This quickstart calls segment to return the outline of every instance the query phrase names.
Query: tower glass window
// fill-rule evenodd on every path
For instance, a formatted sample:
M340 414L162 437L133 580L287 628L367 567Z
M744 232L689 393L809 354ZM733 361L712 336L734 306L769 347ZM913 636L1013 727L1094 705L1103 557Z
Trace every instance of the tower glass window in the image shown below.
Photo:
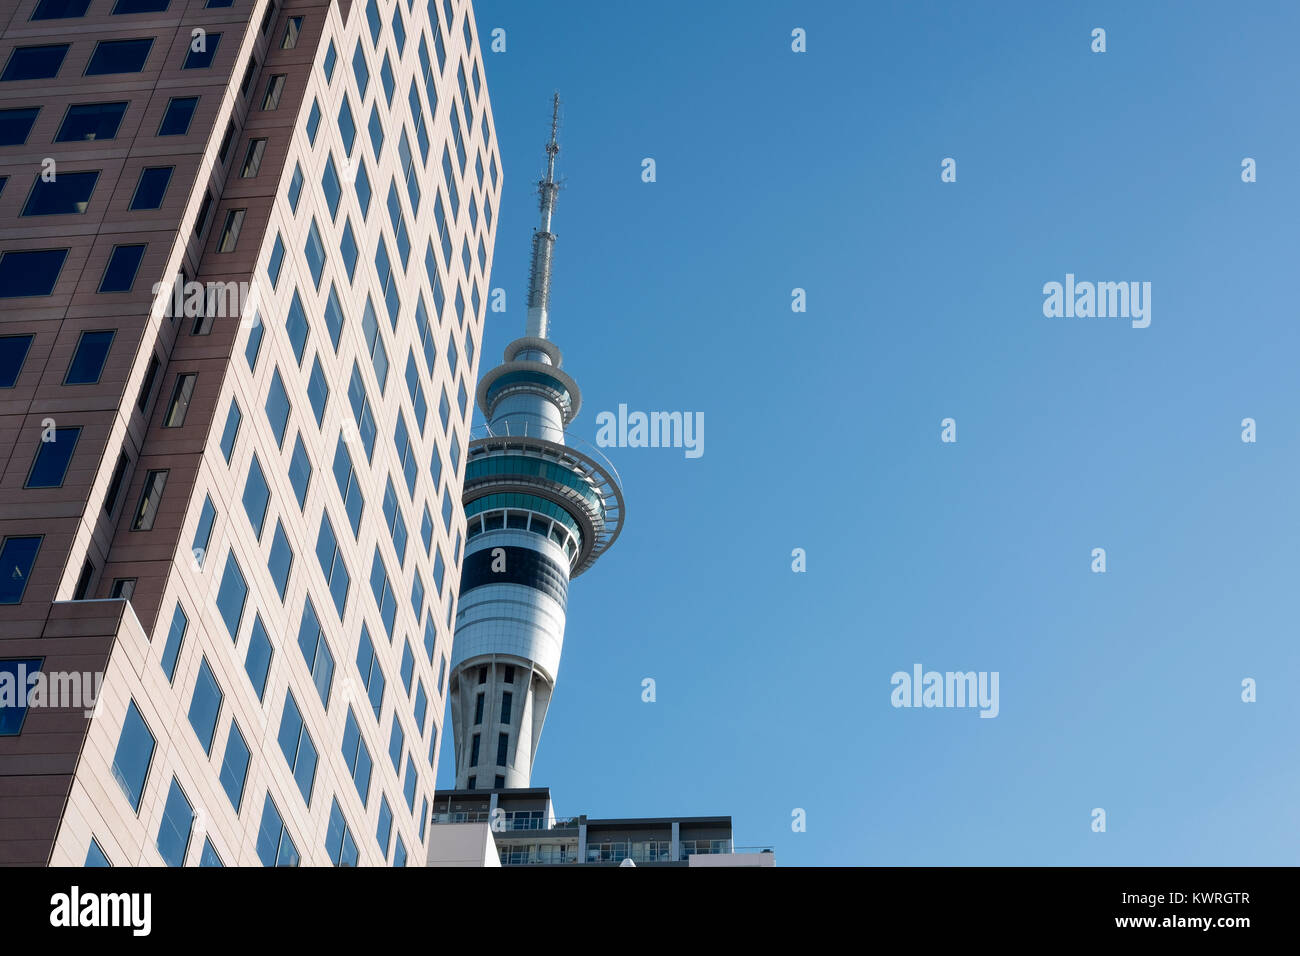
M140 713L135 701L131 700L128 707L111 768L113 774L133 811L138 812L154 750L156 741Z
M138 73L142 71L154 41L152 37L147 38L108 40L99 41L85 71L86 76L115 74L120 73Z
M57 488L62 486L81 433L80 425L54 428L49 442L42 439L30 470L24 488Z
M125 101L88 104L76 104L69 106L54 142L102 141L115 139L128 105Z

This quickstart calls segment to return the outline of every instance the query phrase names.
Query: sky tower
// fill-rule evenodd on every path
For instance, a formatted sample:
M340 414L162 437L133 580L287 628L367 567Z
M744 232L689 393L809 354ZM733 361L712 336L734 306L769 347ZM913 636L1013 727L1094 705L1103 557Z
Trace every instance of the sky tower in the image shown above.
M566 434L565 428L578 414L582 397L576 381L562 369L561 351L548 339L550 285L555 234L550 230L559 187L555 178L559 99L555 94L545 178L539 182L540 226L534 230L525 334L506 346L503 363L482 376L475 398L488 424L475 433L469 447L463 501L468 529L452 658L450 696L455 743L456 789L528 788L538 743L558 673L564 637L569 581L593 565L620 533L624 504L618 473L600 452Z

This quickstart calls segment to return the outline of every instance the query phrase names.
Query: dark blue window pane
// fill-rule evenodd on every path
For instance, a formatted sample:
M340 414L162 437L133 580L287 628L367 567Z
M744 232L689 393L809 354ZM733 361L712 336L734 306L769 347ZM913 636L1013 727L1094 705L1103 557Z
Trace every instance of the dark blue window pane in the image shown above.
M257 538L260 540L269 503L270 491L258 457L254 453L249 469L242 499L247 516Z
M332 283L325 307L325 320L330 333L331 339L334 349L337 353L343 327L345 321L340 302L333 284Z
M52 78L57 76L68 49L68 43L50 45L14 48L0 76L0 81L15 81Z
M187 133L198 103L198 97L174 97L169 102L158 131L158 136L183 135Z
M124 102L113 102L109 103L81 104L70 106L55 138L55 142L84 141L99 141L115 139L128 104Z
M100 41L91 57L85 72L86 76L120 73L140 72L144 66L153 43L153 37L139 39L111 40Z
M12 690L10 694L0 695L0 736L15 736L21 733L28 707L29 694L38 680L43 660L39 657L30 659L11 659L0 661L0 675L4 675L4 679L0 682Z
M197 676L188 716L191 724L205 752L210 755L218 717L223 697L222 692L205 657L204 656Z
M84 16L91 0L40 0L30 19L34 21L52 19L74 18Z
M181 789L176 779L173 777L158 834L156 845L165 865L175 867L183 866L192 831L193 821L193 808Z
M301 510L305 504L305 500L313 469L309 457L299 435L296 439L289 469L289 477Z
M35 560L41 544L41 536L8 537L0 548L0 604L16 604L21 602Z
M313 219L305 242L304 251L313 279L315 288L319 289L327 256L315 220Z
M138 811L155 746L155 740L132 699L129 705L111 768L112 773L134 811Z
M51 442L42 440L32 465L25 488L56 488L62 485L81 432L81 427L62 427L54 429Z
M99 171L59 173L55 179L48 180L38 177L34 183L21 214L23 216L34 216L84 213L98 180Z
M246 657L245 670L260 701L263 697L273 652L268 635L259 615L255 615Z
M245 352L247 362L250 370L255 370L264 332L265 326L261 319L260 313L255 313L255 323L250 330Z
M331 155L327 160L322 180L322 185L324 193L332 218L336 218L341 196L341 184Z
M32 335L0 336L0 388L10 388L14 386L25 362L33 337Z
M340 242L340 247L349 280L353 279L358 258L358 249L353 231L349 221L345 220L345 224Z
M23 108L0 110L0 146L21 145L25 143L33 125L40 111L40 107Z
M221 33L209 33L202 37L201 49L195 49L195 45L199 43L199 40L194 40L187 49L187 53L181 69L203 69L211 66L219 45L222 35Z
M146 246L142 244L136 245L120 245L114 247L102 278L98 291L102 293L129 292L133 286Z
M323 422L323 418L330 390L318 357L314 362L308 385L308 395L318 426Z
M139 13L162 12L167 10L172 0L116 0L111 14L120 15Z
M142 170L129 209L134 210L148 210L160 208L175 167L166 167L153 167Z
M294 173L291 179L287 194L289 201L292 210L296 211L304 179L300 166L296 164Z
M184 639L188 624L188 619L178 602L175 608L160 663L163 671L166 675L169 682L173 680L177 663Z

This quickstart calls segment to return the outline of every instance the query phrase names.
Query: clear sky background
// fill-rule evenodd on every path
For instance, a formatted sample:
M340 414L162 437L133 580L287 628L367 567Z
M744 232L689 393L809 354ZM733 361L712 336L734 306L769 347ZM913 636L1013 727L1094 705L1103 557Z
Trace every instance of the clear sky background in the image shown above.
M680 449L608 449L625 482L627 525L617 545L571 587L564 658L532 781L552 788L557 811L606 817L732 814L738 845L772 845L779 864L1294 864L1300 854L1300 656L1297 652L1297 478L1300 467L1297 300L1300 14L1294 3L773 3L479 3L475 3L506 183L491 285L506 289L508 312L488 314L483 370L523 331L529 247L553 88L564 97L552 334L585 395L574 433L592 442L601 409L703 411L706 453L689 461ZM1000 715L890 707L891 674L913 667L1000 672ZM1071 272L1081 280L1152 282L1152 322L1044 318L1042 286ZM957 419L957 444L939 442L944 417ZM1106 548L1108 573L1090 572L1092 548ZM506 29L506 53L488 51L491 28ZM792 28L807 29L807 53L790 52ZM1107 53L1090 52L1092 28L1107 29ZM957 159L957 183L940 182L942 158ZM1241 182L1242 158L1257 160L1258 183ZM1241 702L1242 679L1258 681L1258 703ZM1242 443L1242 418L1258 421L1258 442ZM807 549L807 573L791 571L791 549ZM453 780L451 746L444 747L439 783ZM807 289L807 313L791 312L793 288ZM642 158L656 159L657 183L641 182ZM1094 807L1107 810L1107 833L1091 832ZM643 678L657 681L657 702L642 702ZM807 811L807 832L791 832L794 809Z

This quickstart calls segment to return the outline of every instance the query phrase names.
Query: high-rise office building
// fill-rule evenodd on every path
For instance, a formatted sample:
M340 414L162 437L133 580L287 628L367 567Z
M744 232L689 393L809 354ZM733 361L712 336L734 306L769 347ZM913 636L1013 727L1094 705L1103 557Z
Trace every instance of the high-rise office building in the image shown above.
M558 187L555 177L559 96L555 97L545 177L539 184L541 220L533 239L526 333L506 346L504 363L484 374L475 398L489 424L470 444L464 487L467 542L454 641L450 697L455 740L457 790L526 788L560 664L570 580L592 566L618 537L625 509L617 471L597 449L579 446L564 430L578 413L582 396L574 379L561 368L561 351L548 339L551 268L555 236L551 229Z
M385 864L424 858L466 530L460 502L502 176L473 12L467 0L14 0L0 12L0 594L0 864L129 865Z

